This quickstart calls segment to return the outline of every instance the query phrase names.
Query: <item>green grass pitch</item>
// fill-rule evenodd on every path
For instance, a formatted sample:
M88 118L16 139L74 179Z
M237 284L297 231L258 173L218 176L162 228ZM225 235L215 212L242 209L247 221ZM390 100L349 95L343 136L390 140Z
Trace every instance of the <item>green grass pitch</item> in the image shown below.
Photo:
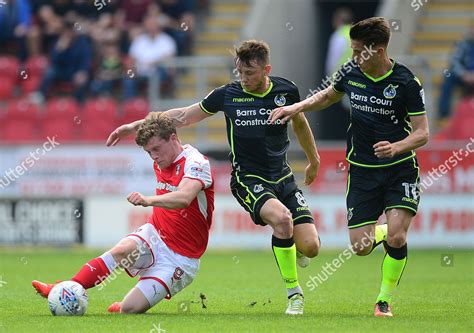
M312 292L305 286L309 276L320 273L323 265L337 257L340 251L326 250L305 269L299 269L299 278L305 292L305 314L300 317L285 317L286 294L271 252L235 251L216 252L211 250L202 258L200 271L194 283L169 301L163 301L144 315L124 315L107 313L106 308L114 301L120 300L136 281L123 273L101 290L89 289L89 308L84 317L54 317L50 314L46 300L35 294L31 284L32 279L47 281L70 278L86 261L103 252L80 249L48 249L0 248L0 332L226 332L373 332L473 332L474 261L472 250L410 250L408 264L393 303L394 318L373 318L373 304L378 291L380 279L380 268L383 252L379 249L368 257L361 258L354 256L347 261L325 282ZM448 267L441 259L444 254L451 256ZM206 295L205 308L201 305L200 293Z

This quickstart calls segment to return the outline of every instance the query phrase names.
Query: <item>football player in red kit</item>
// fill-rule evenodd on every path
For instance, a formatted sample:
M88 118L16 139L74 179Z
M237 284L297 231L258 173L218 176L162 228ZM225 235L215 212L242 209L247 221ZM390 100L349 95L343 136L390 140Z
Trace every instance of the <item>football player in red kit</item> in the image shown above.
M176 132L176 128L169 116L159 113L151 113L137 131L136 141L153 159L157 182L155 196L146 196L136 192L131 193L126 199L135 206L153 206L153 214L149 222L141 226L133 233L120 240L113 248L85 264L71 280L77 282L87 289L99 285L116 268L124 268L131 277L140 276L139 280L121 302L114 303L109 307L108 312L135 313L143 313L165 298L172 297L192 282L199 268L199 259L206 250L214 205L214 185L208 159L191 145L181 145ZM32 285L42 297L47 297L54 285L34 280Z

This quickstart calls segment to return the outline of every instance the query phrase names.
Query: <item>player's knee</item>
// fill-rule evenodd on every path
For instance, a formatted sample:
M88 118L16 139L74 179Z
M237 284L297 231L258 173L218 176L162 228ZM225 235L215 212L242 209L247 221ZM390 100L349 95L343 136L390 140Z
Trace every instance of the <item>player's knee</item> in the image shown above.
M276 222L274 224L274 229L277 233L286 238L288 238L292 237L293 233L293 222L291 217L291 213L285 208L278 217Z
M362 242L356 241L352 241L352 249L355 254L359 256L364 256L369 255L372 249L372 246L365 246Z
M110 252L117 263L119 263L123 260L121 259L127 258L129 251L128 247L122 244L119 244L115 246L110 250Z
M402 232L391 235L389 234L387 239L388 243L391 247L398 248L402 247L406 242L406 234Z
M313 258L317 256L319 252L320 245L318 240L313 240L309 241L305 241L303 245L298 248L299 251L304 255L309 258Z

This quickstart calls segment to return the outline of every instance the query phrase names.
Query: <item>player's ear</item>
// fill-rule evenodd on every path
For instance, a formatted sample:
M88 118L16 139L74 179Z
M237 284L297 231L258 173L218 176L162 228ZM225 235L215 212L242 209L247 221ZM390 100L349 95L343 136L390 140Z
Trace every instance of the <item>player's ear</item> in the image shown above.
M272 67L270 64L266 64L268 65L265 65L264 70L266 75L269 75L271 71Z

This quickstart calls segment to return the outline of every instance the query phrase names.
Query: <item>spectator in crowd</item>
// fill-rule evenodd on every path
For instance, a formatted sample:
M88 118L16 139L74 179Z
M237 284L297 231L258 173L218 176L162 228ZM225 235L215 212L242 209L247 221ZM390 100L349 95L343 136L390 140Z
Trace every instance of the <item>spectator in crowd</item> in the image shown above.
M101 60L91 85L91 92L93 96L100 95L111 95L115 83L120 83L122 76L122 61L120 51L118 45L113 43L108 43L101 46Z
M136 96L137 84L142 81L148 80L151 75L158 75L160 82L167 81L170 77L168 72L164 68L159 66L160 62L175 56L177 49L175 41L167 34L161 30L158 16L151 15L146 17L144 24L145 32L134 39L130 47L129 55L131 59L132 65L135 69L132 74L131 69L128 70L129 77L123 79L124 98L129 99Z
M326 59L326 75L330 76L340 68L352 55L351 43L349 33L353 18L352 11L344 6L336 10L333 16L332 21L334 31L330 37Z
M134 40L136 36L140 35L143 31L143 24L144 20L147 15L152 15L157 12L157 6L154 0L118 0L117 10L116 15L119 17L118 20L123 22L123 27L129 33L130 40Z
M26 36L31 23L31 6L29 0L11 0L0 5L0 45L2 45L2 49L4 49L7 43L13 42L17 48L18 60L25 61L27 57Z
M178 51L178 55L187 55L191 53L192 40L195 24L195 17L194 13L196 5L194 0L157 0L160 11L160 21L165 32L169 34L174 39L177 44Z
M441 121L446 120L450 114L450 109L451 99L453 91L456 86L461 86L467 94L474 94L474 25L472 23L465 39L458 43L457 47L450 61L450 69L446 74L442 84L439 102L439 116Z
M332 26L334 30L330 37L328 47L325 65L325 72L328 77L332 77L348 59L352 57L351 43L349 33L353 17L352 11L344 6L336 9L332 16ZM332 122L331 127L322 127L318 132L324 137L329 140L342 140L346 135L349 118L350 103L348 95L344 95L340 101L326 109L321 111L319 115L319 120L322 124L330 121L335 116L342 121L338 122Z
M74 27L74 23L70 21L64 21L61 33L50 55L50 65L43 77L37 92L33 93L32 98L35 102L43 102L52 84L59 81L72 82L74 89L74 96L80 103L84 99L90 74L92 58L92 48L88 36L76 34Z
M61 32L63 24L62 18L55 13L53 7L49 5L43 5L38 7L35 21L28 33L28 44L29 56L35 56L44 53L49 53Z

